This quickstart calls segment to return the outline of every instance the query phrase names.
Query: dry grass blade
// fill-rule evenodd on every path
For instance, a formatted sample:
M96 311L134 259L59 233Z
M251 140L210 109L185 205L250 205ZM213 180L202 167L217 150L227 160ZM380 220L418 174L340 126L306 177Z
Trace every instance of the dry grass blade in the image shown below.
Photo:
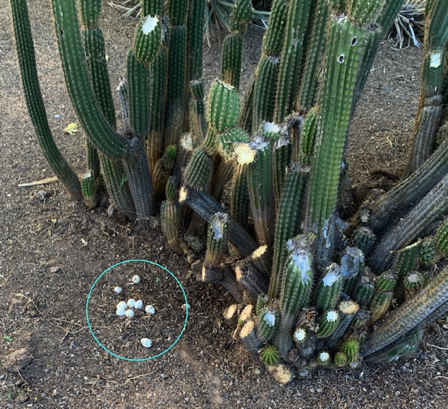
M394 23L388 35L388 40L392 43L395 48L400 49L409 47L412 43L413 47L421 48L424 34L425 20L424 21L425 5L426 1L416 0L412 0L405 3L394 21Z

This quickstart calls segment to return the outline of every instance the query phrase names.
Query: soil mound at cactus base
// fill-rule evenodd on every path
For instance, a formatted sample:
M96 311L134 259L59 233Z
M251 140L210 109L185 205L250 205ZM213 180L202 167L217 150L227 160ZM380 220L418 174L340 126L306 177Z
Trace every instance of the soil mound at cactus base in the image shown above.
M445 318L431 325L415 355L389 364L364 364L353 370L319 370L311 379L295 380L284 388L276 384L268 373L259 373L234 332L235 326L223 318L222 311L235 301L222 287L203 284L196 280L196 273L185 259L172 253L161 233L141 231L126 220L109 218L103 206L91 211L73 201L60 183L23 188L17 185L53 176L39 148L24 103L13 40L9 9L6 1L0 19L0 76L1 102L0 223L0 408L126 408L278 408L289 407L442 408L446 406L448 355L448 324ZM86 322L85 305L90 286L105 268L127 259L147 259L163 265L177 276L185 289L190 305L188 327L176 347L159 358L144 362L127 362L107 354L91 336ZM351 213L352 206L362 201L373 187L388 189L396 183L403 171L407 160L417 107L422 51L415 48L396 51L385 41L380 48L352 125L348 155L352 185L343 199L342 215ZM36 46L40 79L51 126L58 145L78 173L82 172L84 150L82 130L72 135L63 132L67 125L77 121L66 93L55 42L49 8L40 6L40 2L29 1ZM104 5L101 24L105 37L112 84L116 87L125 69L127 51L132 43L135 24L132 20L118 20L120 12ZM161 278L152 282L163 296L156 307L157 326L147 326L155 332L147 337L167 345L172 334L163 322L177 330L183 316L173 317L173 310L183 303L182 293L171 281ZM101 336L111 340L106 345L125 356L140 357L144 349L139 341L143 336L121 320L121 326L110 326L109 317L98 315L96 324ZM262 30L251 27L244 41L245 53L242 81L246 82L258 61ZM211 48L205 48L204 80L208 83L219 75L222 38L213 37ZM115 284L128 289L128 283L111 283L107 297L101 300L115 314Z

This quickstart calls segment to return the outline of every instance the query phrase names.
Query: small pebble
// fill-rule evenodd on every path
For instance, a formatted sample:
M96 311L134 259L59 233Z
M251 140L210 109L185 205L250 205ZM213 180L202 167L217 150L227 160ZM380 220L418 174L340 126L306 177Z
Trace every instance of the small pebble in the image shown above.
M141 340L141 344L146 348L150 348L152 345L152 341L150 339L146 338L142 338Z
M141 300L137 300L134 305L134 308L137 309L141 309L143 306L143 301Z
M118 316L124 316L125 314L125 310L119 309L117 307L116 314Z
M134 308L135 304L135 299L129 299L127 302L127 306L130 308Z
M126 310L127 306L127 303L124 301L120 301L117 305L117 311L118 309L122 310Z
M116 294L120 294L122 292L122 288L118 286L114 288L114 291Z
M132 278L132 280L133 284L137 284L140 283L141 280L139 275L134 275Z
M134 316L134 311L130 309L129 309L125 311L125 316L128 318L133 318Z
M155 309L152 305L148 305L145 307L145 311L148 315L149 314L153 315L155 313Z

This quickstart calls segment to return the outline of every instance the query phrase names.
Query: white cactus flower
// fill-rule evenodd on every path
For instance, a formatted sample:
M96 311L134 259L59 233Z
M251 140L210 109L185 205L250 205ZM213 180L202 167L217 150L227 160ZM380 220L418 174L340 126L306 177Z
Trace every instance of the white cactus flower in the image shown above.
M132 282L133 284L137 284L140 283L141 280L139 275L134 275L132 278Z
M135 304L135 299L132 298L128 300L127 303L127 307L132 308L134 308Z
M124 312L126 313L124 313L127 318L133 318L134 316L134 311L130 309L129 309Z
M141 342L142 345L146 348L150 348L152 345L152 341L150 339L146 338L142 338L140 342Z
M153 315L155 313L155 309L152 305L148 305L145 307L145 311L148 315L149 314Z
M135 300L134 308L137 309L141 309L143 306L143 301L141 300L137 300L136 302Z
M114 289L114 291L116 294L120 294L122 292L122 288L118 286L117 285Z

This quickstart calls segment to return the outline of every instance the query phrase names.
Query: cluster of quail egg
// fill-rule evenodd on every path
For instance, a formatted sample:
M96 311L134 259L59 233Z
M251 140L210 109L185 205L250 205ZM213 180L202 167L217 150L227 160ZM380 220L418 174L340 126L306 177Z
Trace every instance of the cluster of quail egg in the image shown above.
M130 319L134 318L135 310L141 310L143 307L143 303L142 299L136 300L132 298L127 301L121 301L117 304L116 309L116 315L120 316L124 316ZM140 342L144 347L148 348L152 346L152 341L147 338L142 338ZM151 315L155 314L155 308L151 305L146 305L144 309L145 313ZM139 275L133 275L131 282L136 285L140 283L141 280ZM121 287L118 286L113 289L116 294L120 294L122 291Z

